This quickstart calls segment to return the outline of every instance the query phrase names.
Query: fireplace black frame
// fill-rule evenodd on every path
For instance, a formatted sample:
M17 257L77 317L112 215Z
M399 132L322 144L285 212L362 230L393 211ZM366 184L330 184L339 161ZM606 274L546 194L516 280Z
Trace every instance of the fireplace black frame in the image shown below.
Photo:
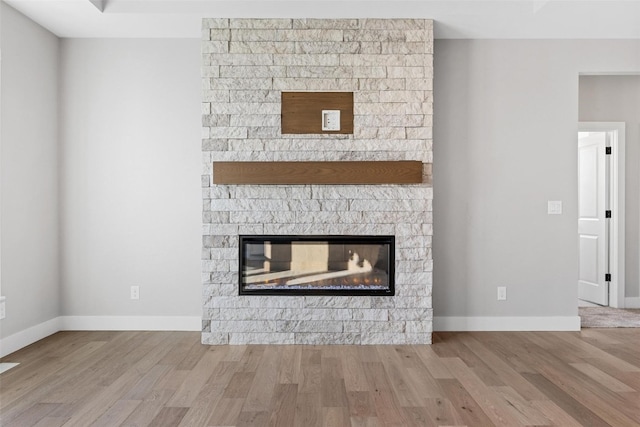
M252 295L302 296L309 295L336 296L395 296L395 236L391 235L303 235L239 235L238 268L239 275L238 282L239 295L243 296ZM243 277L246 265L243 255L243 249L247 243L282 242L300 241L311 242L323 242L328 240L337 244L379 244L387 246L388 268L387 272L388 280L388 287L384 289L312 289L308 288L284 289L245 289L243 281Z

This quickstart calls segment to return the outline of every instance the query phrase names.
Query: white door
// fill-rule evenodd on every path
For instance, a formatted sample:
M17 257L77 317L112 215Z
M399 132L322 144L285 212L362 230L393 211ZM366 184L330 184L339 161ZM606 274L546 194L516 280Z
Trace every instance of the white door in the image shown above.
M578 164L579 186L578 198L579 268L578 295L580 299L607 306L609 302L609 295L608 282L604 279L609 267L608 252L608 222L605 218L605 214L608 207L608 190L607 183L608 169L606 151L606 145L607 136L606 132L580 132L578 146Z

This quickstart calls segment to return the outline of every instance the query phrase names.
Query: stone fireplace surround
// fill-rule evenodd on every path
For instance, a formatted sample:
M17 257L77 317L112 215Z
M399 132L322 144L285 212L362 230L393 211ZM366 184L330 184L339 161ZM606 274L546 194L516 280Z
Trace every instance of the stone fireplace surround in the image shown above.
M432 216L432 66L433 50L432 21L407 19L204 19L203 23L202 60L203 96L203 179L203 318L202 343L209 344L424 344L431 343L432 322L431 293L433 264L431 254ZM238 238L239 234L302 235L396 235L395 296L238 296ZM212 185L212 161L341 161L346 160L422 160L424 183L405 185ZM354 91L354 135L282 135L280 127L280 100L282 91Z

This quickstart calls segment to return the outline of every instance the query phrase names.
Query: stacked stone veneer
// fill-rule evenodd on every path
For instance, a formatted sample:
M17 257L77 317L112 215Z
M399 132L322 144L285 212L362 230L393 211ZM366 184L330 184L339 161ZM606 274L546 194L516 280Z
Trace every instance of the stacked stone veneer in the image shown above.
M204 295L202 343L211 344L275 343L280 344L324 344L431 343L432 326L432 264L431 249L433 193L431 183L432 142L432 21L407 19L356 19L334 20L310 19L204 19L203 24L202 61L203 90L203 267ZM396 295L392 297L343 296L238 296L238 238L238 234L396 235ZM301 185L285 186L212 184L212 161L252 161L421 160L424 164L424 183L413 185ZM281 91L354 91L354 135L282 135L280 125Z

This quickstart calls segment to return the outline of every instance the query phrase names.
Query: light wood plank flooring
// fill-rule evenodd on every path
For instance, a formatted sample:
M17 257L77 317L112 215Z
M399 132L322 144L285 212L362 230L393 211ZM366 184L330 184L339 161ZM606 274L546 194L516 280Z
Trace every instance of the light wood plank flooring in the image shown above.
M21 363L0 376L1 426L288 426L367 426L640 426L640 329L590 329L579 332L529 332L435 333L433 346L202 346L199 332L60 332L1 360Z

